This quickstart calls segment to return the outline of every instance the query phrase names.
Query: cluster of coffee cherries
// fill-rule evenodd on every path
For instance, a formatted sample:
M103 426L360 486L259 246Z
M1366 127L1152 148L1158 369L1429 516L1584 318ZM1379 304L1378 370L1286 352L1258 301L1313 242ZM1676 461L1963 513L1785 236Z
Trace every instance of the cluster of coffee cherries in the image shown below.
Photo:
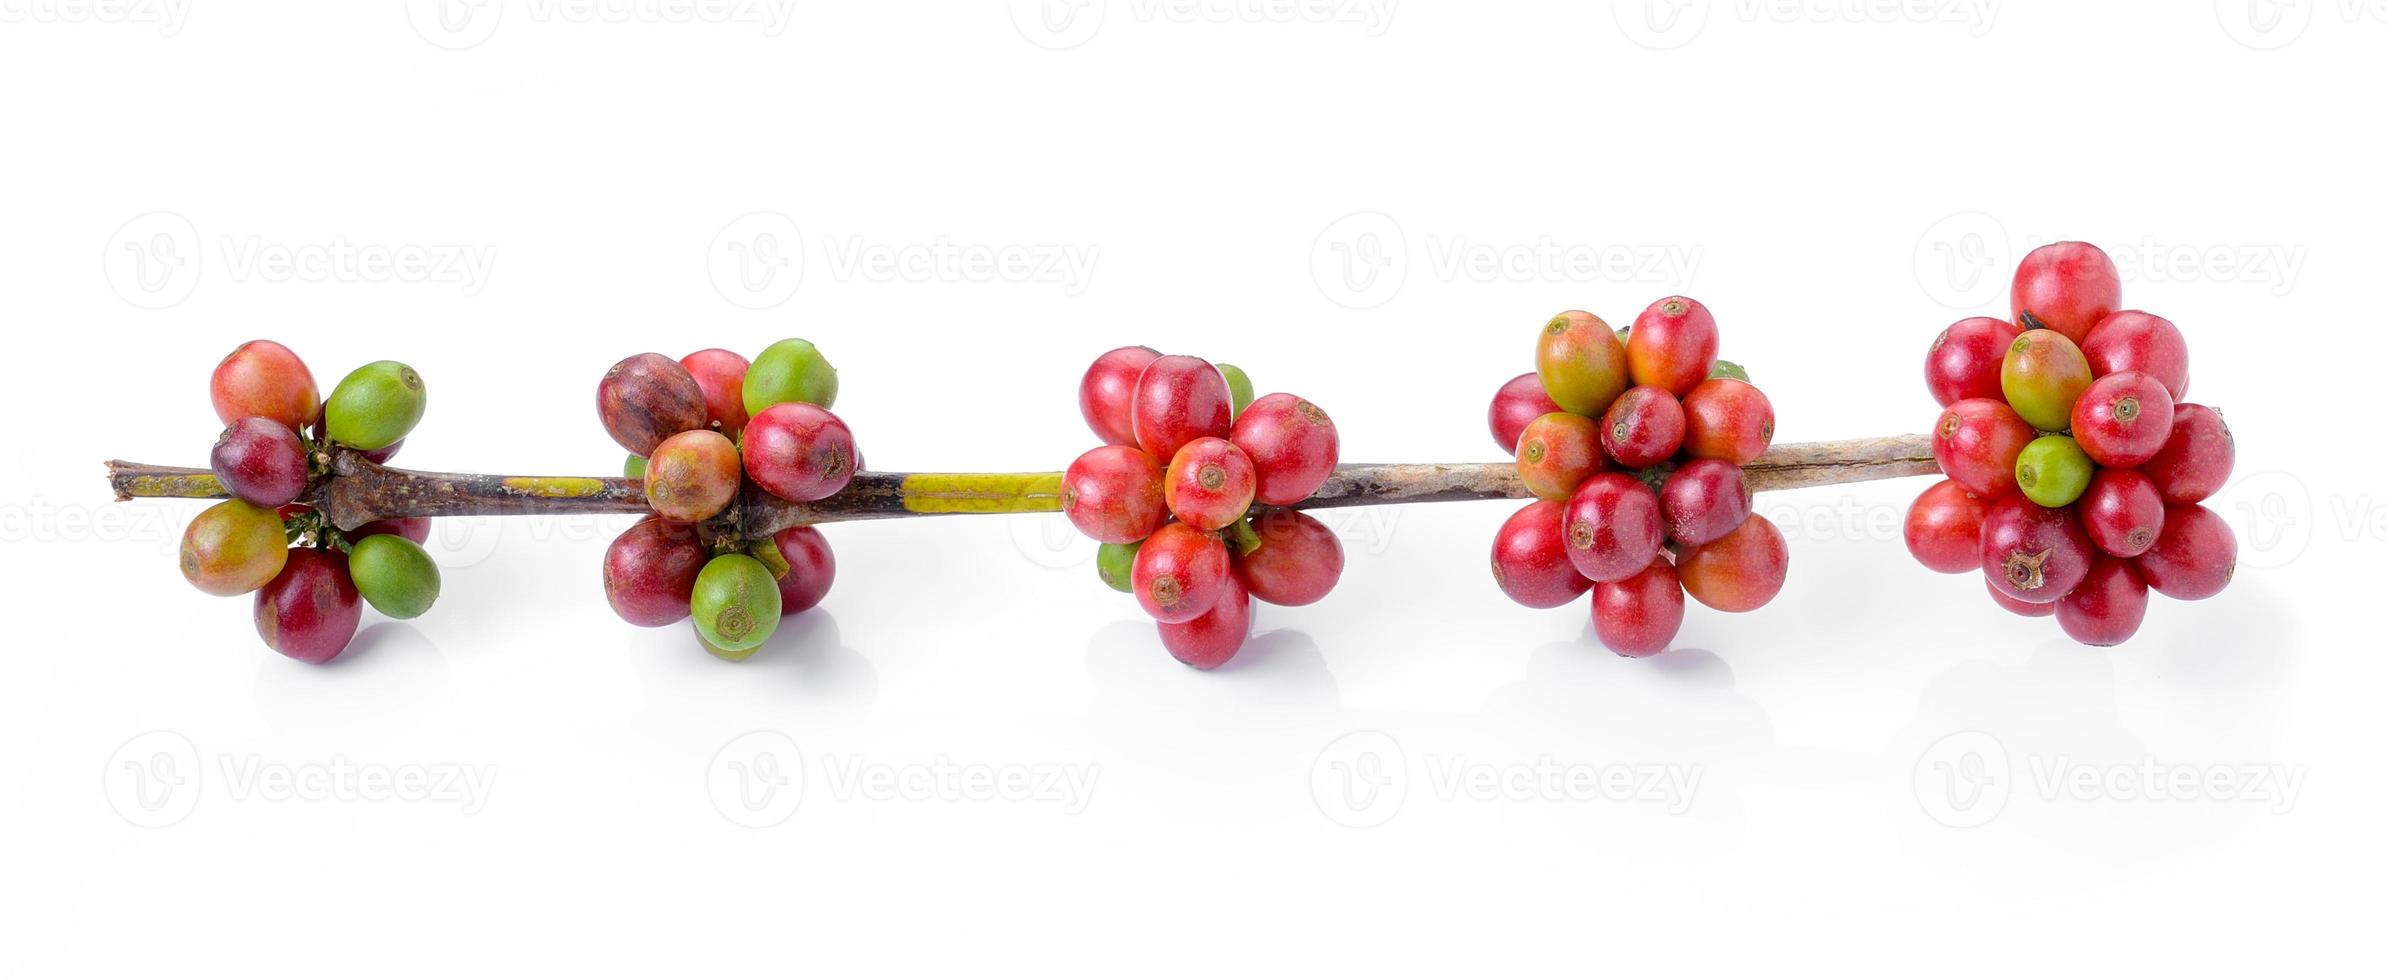
M1767 450L1774 433L1773 408L1737 365L1717 359L1719 336L1713 315L1698 301L1675 295L1654 302L1621 332L1590 313L1570 310L1551 319L1540 333L1535 371L1503 384L1490 405L1489 420L1495 440L1515 457L1518 477L1536 500L1508 518L1494 539L1491 564L1495 581L1509 597L1530 608L1556 608L1592 591L1592 625L1601 642L1622 656L1641 657L1664 651L1680 629L1687 594L1725 613L1756 610L1777 595L1787 574L1787 546L1778 529L1753 508L1741 468Z
M1976 316L1955 323L1938 335L1925 359L1925 381L1943 410L1932 432L1932 450L1947 479L1926 490L1911 507L1904 526L1908 547L1925 566L1944 573L1984 572L1992 599L2021 616L2055 616L2065 633L2083 644L2114 645L2131 637L2143 622L2150 588L2179 600L2205 599L2224 589L2235 570L2236 540L2224 519L2199 504L2222 488L2234 464L2234 443L2219 411L2183 401L2190 380L2187 344L2172 322L2147 312L2121 309L2119 274L2108 256L2092 244L2065 241L2035 249L2018 266L2011 286L2012 320Z
M1252 384L1240 368L1138 346L1113 349L1096 360L1081 380L1079 399L1083 417L1103 444L1070 464L1061 487L1061 510L1080 531L1101 543L1096 567L1105 584L1133 595L1156 622L1163 645L1178 661L1205 670L1224 664L1240 649L1250 632L1253 599L1292 607L1316 602L1332 590L1343 570L1342 548L1330 528L1292 508L1320 488L1336 466L1340 440L1331 419L1312 402L1281 392L1254 399Z
M300 662L324 663L344 652L359 626L364 602L393 619L411 619L429 610L441 591L439 569L420 544L428 538L428 518L375 521L345 532L302 500L315 479L329 473L336 447L345 447L378 464L389 459L421 418L427 405L423 381L413 368L390 360L356 368L322 400L310 370L289 348L266 339L243 344L220 362L211 377L210 398L225 427L210 454L212 472L232 498L211 506L193 520L182 537L178 562L185 577L200 590L219 597L253 594L253 620L267 646Z
M837 394L837 372L813 344L797 338L774 343L751 361L731 351L709 348L676 361L657 353L638 354L614 364L597 387L597 408L605 430L630 453L624 474L640 481L653 514L612 541L604 562L604 589L616 614L634 625L659 628L692 618L704 648L724 659L742 662L769 639L783 617L812 608L826 595L835 577L835 559L821 533L810 527L788 527L760 541L742 539L733 509L747 480L765 492L796 503L825 499L843 489L861 466L851 432L829 409Z

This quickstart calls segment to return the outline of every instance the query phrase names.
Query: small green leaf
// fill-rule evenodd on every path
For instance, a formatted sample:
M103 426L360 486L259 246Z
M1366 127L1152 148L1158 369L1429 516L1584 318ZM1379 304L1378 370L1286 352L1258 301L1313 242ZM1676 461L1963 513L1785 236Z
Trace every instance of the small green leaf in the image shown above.
M1743 366L1734 362L1720 359L1714 362L1709 375L1709 379L1726 378L1747 382L1751 381L1749 375Z

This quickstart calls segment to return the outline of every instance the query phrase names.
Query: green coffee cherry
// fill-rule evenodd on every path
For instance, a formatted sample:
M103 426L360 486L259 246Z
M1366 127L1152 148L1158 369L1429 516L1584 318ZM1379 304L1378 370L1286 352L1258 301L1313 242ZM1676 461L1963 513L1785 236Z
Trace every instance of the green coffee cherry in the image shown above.
M423 380L412 368L395 361L377 361L354 370L335 387L325 407L327 433L334 442L362 451L382 449L404 438L422 418L427 404Z
M739 651L732 651L724 649L715 645L705 638L700 631L698 638L700 646L707 652L719 659L731 662L742 662L748 659L755 651L751 649Z
M781 594L769 569L760 561L746 554L727 554L713 558L698 575L691 600L692 617L700 637L719 655L750 653L769 639L781 619Z
M750 415L758 415L770 406L790 402L805 402L825 409L832 407L838 389L837 372L811 342L800 339L786 339L773 344L754 359L747 371L742 391L743 402Z
M1097 550L1097 572L1104 583L1119 592L1132 593L1132 572L1134 560L1141 546L1141 541L1124 544L1102 544Z
M394 619L413 619L430 609L438 597L441 586L440 574L434 561L421 546L406 538L389 534L375 534L353 543L348 556L349 572L359 593L374 609Z
M1243 411L1255 398L1253 385L1247 374L1237 366L1225 363L1219 363L1214 366L1226 381L1230 391L1233 415L1240 416Z
M643 483L647 466L647 460L643 457L633 454L627 456L624 464L623 471L624 476L629 479L639 481Z
M2043 436L2026 445L2018 458L2015 472L2017 483L2027 498L2043 507L2060 508L2072 504L2084 493L2096 470L2096 464L2072 437L2060 436Z

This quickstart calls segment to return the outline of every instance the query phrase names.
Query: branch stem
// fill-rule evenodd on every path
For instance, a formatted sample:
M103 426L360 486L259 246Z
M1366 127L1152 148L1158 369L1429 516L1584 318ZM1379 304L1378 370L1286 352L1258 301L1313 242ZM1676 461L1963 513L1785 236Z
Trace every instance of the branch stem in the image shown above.
M647 513L648 509L640 483L622 477L542 477L424 472L383 467L345 449L336 452L330 474L316 481L300 500L323 511L343 530L379 519L491 515ZM786 527L859 520L941 515L1058 512L1061 472L994 474L862 472L839 494L816 502L796 503L774 498L749 484L736 507L735 525L742 536L754 540ZM1775 446L1743 469L1747 484L1755 492L1835 485L1938 473L1927 435L1908 435ZM1297 509L1527 497L1511 462L1453 464L1347 464L1338 467L1322 487ZM109 483L119 501L138 497L211 499L230 496L209 470L111 461L107 462Z

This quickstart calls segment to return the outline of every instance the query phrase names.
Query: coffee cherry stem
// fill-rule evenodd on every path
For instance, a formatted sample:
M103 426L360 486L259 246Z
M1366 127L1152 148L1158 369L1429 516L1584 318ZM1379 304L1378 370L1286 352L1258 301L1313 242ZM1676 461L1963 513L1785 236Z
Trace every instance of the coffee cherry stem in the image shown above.
M341 530L394 518L546 514L644 514L650 511L640 482L620 477L544 477L422 472L376 465L354 450L335 448L329 474L312 482L298 502L320 509ZM1060 472L981 474L861 472L839 494L800 504L772 496L749 483L723 518L725 536L757 541L783 528L848 521L954 514L1040 513L1060 511ZM1742 469L1752 492L1847 484L1938 473L1928 435L1913 435L1776 445ZM1451 464L1346 464L1338 466L1319 489L1295 509L1529 497L1512 462ZM108 461L108 481L120 502L139 497L215 499L230 495L207 469Z
M1239 519L1230 523L1223 532L1230 547L1238 555L1249 555L1261 548L1264 542L1247 520Z

